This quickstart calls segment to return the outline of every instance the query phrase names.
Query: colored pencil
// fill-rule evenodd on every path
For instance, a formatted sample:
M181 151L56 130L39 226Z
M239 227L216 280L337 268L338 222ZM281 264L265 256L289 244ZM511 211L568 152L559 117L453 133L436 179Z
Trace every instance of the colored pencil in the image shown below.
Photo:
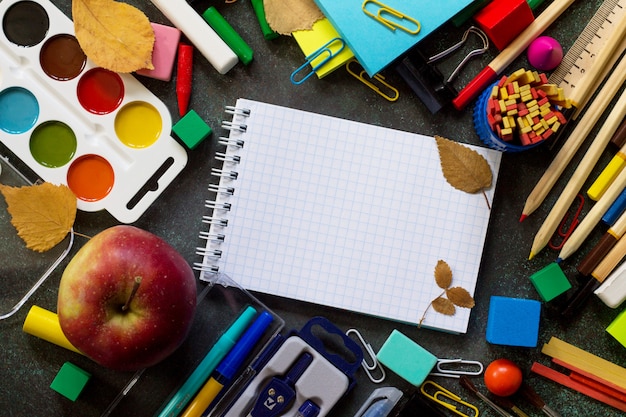
M607 108L619 90L621 86L626 80L626 57L623 57L614 71L592 102L551 163L533 189L527 198L522 213L520 221L522 221L536 210L543 202L548 194L551 190L595 125Z
M583 259L577 267L578 272L584 275L590 275L606 255L617 242L622 237L626 231L626 212L624 212L612 226L607 231L593 248Z
M626 170L623 169L604 194L601 199L597 201L566 241L558 255L558 261L563 260L567 258L577 251L600 221L602 216L623 190L626 186Z
M529 259L531 259L546 246L577 194L580 190L605 149L611 136L626 113L626 91L623 91L615 106L611 111L605 122L590 146L550 212L535 236L531 249ZM581 228L582 222L574 232ZM572 240L572 235L568 240ZM626 61L625 57L622 61Z

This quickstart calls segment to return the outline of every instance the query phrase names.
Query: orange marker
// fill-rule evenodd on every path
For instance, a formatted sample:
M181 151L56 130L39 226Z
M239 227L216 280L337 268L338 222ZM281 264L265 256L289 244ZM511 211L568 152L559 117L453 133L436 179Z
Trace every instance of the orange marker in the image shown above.
M193 68L193 54L194 50L193 46L184 43L180 43L178 49L177 73L176 86L176 91L180 116L184 116L187 112L188 107L191 95Z

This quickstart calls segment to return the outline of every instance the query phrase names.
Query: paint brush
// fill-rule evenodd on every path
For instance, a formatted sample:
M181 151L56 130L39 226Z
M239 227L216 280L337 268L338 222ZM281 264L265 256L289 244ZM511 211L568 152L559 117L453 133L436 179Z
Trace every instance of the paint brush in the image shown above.
M519 391L522 396L530 403L534 406L541 410L544 414L550 417L561 417L561 415L557 412L548 406L544 401L536 392L532 387L524 383Z
M463 375L459 379L461 386L472 392L482 400L501 416L504 417L514 417L506 411L500 407L479 391L476 387L467 376Z
M494 402L502 408L510 410L519 417L530 417L526 413L517 406L510 398L506 397L496 396L495 395L492 397Z

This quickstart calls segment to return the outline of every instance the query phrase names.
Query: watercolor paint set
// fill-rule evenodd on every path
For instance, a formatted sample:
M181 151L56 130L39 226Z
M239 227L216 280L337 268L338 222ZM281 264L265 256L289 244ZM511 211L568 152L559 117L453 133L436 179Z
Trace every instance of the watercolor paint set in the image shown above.
M44 181L67 185L76 195L79 210L92 212L104 209L121 222L132 223L140 217L187 164L187 152L171 135L172 119L165 104L131 75L117 73L98 67L86 57L74 35L74 22L49 1L3 0L0 4L1 31L0 36L0 142Z

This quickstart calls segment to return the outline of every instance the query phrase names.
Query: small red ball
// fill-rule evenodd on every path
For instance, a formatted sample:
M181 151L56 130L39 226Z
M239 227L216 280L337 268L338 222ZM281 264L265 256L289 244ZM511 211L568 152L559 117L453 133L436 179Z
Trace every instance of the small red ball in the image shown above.
M507 359L497 359L490 363L485 370L484 377L485 384L488 390L492 393L499 396L506 397L512 395L518 390L522 383L522 371L515 363Z

